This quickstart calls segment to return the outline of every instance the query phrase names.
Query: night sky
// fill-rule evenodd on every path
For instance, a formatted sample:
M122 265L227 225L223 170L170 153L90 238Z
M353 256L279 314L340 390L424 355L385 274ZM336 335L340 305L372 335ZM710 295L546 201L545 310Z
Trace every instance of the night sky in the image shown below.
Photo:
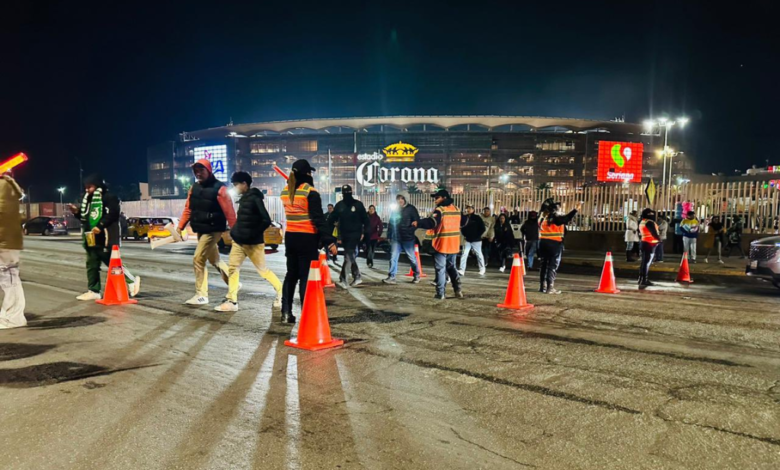
M612 119L621 116L634 123L664 112L692 118L688 129L672 132L672 145L693 154L700 172L744 170L751 165L780 164L780 151L776 141L780 105L777 24L780 8L772 1L741 1L720 9L712 2L422 2L213 2L209 5L165 2L47 2L13 0L0 6L0 125L0 159L25 150L32 160L17 174L22 185L34 185L35 200L55 200L57 186L66 185L74 197L79 178L75 156L84 162L85 173L100 171L112 185L146 181L146 147L173 138L180 132L236 123L286 119L414 114L508 114Z

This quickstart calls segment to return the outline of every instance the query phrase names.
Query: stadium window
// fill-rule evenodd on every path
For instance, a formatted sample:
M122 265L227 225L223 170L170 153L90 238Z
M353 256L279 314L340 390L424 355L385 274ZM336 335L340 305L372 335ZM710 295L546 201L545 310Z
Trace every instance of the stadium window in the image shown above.
M318 148L318 144L317 140L292 140L287 143L287 152L316 152Z
M286 150L284 142L252 142L251 145L250 153L255 154L259 154L276 153L285 152Z

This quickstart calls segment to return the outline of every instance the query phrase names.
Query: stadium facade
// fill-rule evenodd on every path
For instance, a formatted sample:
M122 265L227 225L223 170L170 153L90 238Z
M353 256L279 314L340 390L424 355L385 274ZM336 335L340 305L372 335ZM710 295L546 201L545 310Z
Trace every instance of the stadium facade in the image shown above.
M210 158L219 178L227 181L234 170L248 171L253 177L255 186L275 196L281 192L285 180L273 169L275 165L287 172L295 159L307 158L317 170L315 181L321 191L332 192L344 184L351 184L358 194L368 192L390 192L412 188L427 190L442 184L453 192L490 190L499 191L514 191L546 184L555 188L574 188L596 183L599 146L600 141L643 143L641 178L661 177L661 161L655 152L662 146L659 138L643 134L642 125L617 121L511 116L399 116L383 117L282 121L232 125L181 133L178 140L161 143L148 149L148 177L151 197L183 197L192 179L190 165L199 158Z

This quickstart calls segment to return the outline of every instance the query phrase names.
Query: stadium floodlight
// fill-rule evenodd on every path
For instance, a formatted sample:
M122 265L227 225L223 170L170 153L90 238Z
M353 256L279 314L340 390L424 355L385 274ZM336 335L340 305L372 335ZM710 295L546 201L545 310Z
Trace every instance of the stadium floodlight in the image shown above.
M656 122L652 120L645 120L644 123L643 122L645 128L649 131L653 129L656 125Z
M689 118L685 117L681 117L677 119L677 123L679 123L681 127L686 125L689 121Z
M663 118L659 118L658 121L661 126L665 126L669 120L665 117L661 117Z

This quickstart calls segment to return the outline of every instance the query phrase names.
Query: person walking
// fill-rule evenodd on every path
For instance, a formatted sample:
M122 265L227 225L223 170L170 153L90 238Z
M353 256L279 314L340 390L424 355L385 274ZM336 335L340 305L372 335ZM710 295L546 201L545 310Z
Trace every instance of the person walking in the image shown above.
M209 303L208 294L208 278L206 264L207 262L219 270L222 280L229 286L228 265L219 258L218 243L228 226L232 228L237 223L232 199L225 184L218 180L213 174L211 162L207 159L201 159L192 165L192 170L196 179L189 191L185 207L179 222L177 229L180 234L189 223L192 229L197 235L198 243L193 258L193 266L195 275L196 291L195 295L186 301L186 305L205 305Z
M511 213L509 220L510 224L514 224L519 225L521 224L521 220L519 208L515 206L515 208Z
M562 292L556 289L554 285L562 255L565 227L576 215L582 205L578 204L577 208L565 215L560 212L560 203L555 202L551 198L544 201L540 210L542 217L540 224L540 242L539 246L540 266L540 292L550 294L558 294Z
M463 235L465 242L458 272L462 276L464 275L467 267L469 253L473 250L478 260L479 276L484 276L486 271L485 262L482 252L482 236L485 230L483 219L475 213L475 208L471 205L466 205L466 214L461 216L460 227L461 234Z
M391 215L389 220L387 237L391 246L391 251L388 276L382 283L393 285L397 283L396 278L400 253L404 252L409 260L413 274L412 283L420 283L420 266L418 266L415 251L415 245L419 242L415 234L416 229L415 225L420 218L416 207L408 203L408 193L402 192L396 196L397 209Z
M694 264L696 264L696 257L697 241L700 229L700 224L695 215L695 211L688 211L685 219L682 220L680 226L683 237L684 252L688 253L689 260Z
M0 177L0 288L3 292L4 296L0 312L0 329L9 329L27 326L27 322L24 312L26 305L25 297L20 274L20 254L23 247L23 235L20 214L20 201L24 193L12 176L9 171Z
M740 253L740 259L745 259L745 254L742 247L742 221L741 217L737 216L734 221L733 225L728 229L726 234L727 244L725 251L725 257L729 257L732 249L736 247Z
M512 259L513 255L516 250L517 243L515 239L513 230L507 214L501 213L498 218L495 227L495 238L497 251L499 255L501 265L500 266L499 271L503 273L505 271L507 259Z
M520 230L524 240L525 251L527 258L527 266L529 270L533 269L534 259L539 247L539 226L538 213L535 211L530 211L527 218L522 225Z
M657 216L658 220L657 224L660 241L656 245L655 257L655 261L660 263L664 263L664 248L667 237L669 225L669 222L665 215Z
M78 296L78 300L85 301L101 299L101 280L100 276L101 264L109 267L112 250L114 246L121 246L119 221L120 207L119 199L109 191L102 177L98 174L91 174L84 178L83 182L85 190L80 207L70 203L69 208L76 218L81 220L83 231L83 246L86 252L87 259L86 263L88 287L88 291ZM130 296L135 297L140 291L140 276L133 276L123 263L124 274Z
M368 209L369 226L370 236L368 240L366 252L367 256L367 266L372 269L374 265L374 258L377 244L384 230L383 223L380 217L377 213L375 205L370 205Z
M490 207L484 207L481 217L485 226L485 231L482 236L482 252L486 267L490 263L491 250L495 237L495 229L496 218L492 216Z
M296 286L298 286L301 303L305 298L306 289L311 262L319 260L318 250L320 246L326 247L331 254L338 251L335 241L332 235L333 229L323 214L321 197L313 186L312 172L316 171L307 160L301 159L294 162L286 185L280 197L285 211L287 223L285 234L285 244L287 272L284 280L281 313L281 321L287 323L295 323L296 319L292 312L293 299Z
M276 296L273 304L273 308L281 308L282 283L274 273L266 266L265 257L264 232L271 224L271 219L264 204L264 195L258 188L251 188L252 178L248 173L241 171L232 174L231 183L240 197L235 226L231 227L230 235L233 241L228 261L229 289L225 301L214 309L221 312L234 312L238 310L237 298L239 287L240 268L244 261L248 257L257 270L258 274L270 283L276 292Z
M338 255L336 251L336 254L328 253L327 254L328 259L334 264L336 264L338 260ZM332 204L327 204L327 212L324 216L329 217L331 213L332 213L334 209L334 205ZM337 238L337 232L338 234L337 228L334 228L333 235L334 238Z
M638 285L644 287L655 285L649 279L649 272L656 250L658 244L660 244L662 239L655 221L656 217L656 213L650 208L645 208L641 215L641 221L639 225L641 262L640 267Z
M722 257L722 248L724 243L725 233L725 229L724 224L720 221L720 217L716 215L712 217L710 224L708 226L707 238L705 244L707 248L707 253L705 257L705 263L709 263L708 259L714 247L717 251L718 261L720 264L724 264Z
M637 211L633 210L626 220L625 240L626 244L626 262L632 262L637 260L633 257L633 253L635 246L635 244L639 242L638 227L639 222L637 216Z
M361 201L354 199L351 185L343 185L341 191L343 199L337 203L333 211L328 218L328 223L332 226L338 223L338 229L339 239L344 250L344 260L339 279L340 285L344 288L348 287L348 277L350 272L353 280L350 286L355 287L362 284L361 274L356 259L359 243L370 238L370 225L368 215L364 205Z
M460 211L454 204L447 190L442 188L432 195L436 207L433 214L430 218L421 219L412 226L433 231L432 245L434 250L434 259L436 274L436 291L435 300L445 300L445 294L446 280L449 275L457 298L463 298L460 276L456 268L456 261L457 255L460 250Z

